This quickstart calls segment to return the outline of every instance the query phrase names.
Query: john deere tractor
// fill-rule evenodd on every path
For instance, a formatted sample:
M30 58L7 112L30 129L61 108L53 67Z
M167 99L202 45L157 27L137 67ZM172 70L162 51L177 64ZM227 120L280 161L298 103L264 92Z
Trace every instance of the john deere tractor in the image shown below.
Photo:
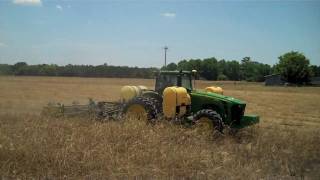
M192 79L193 79L194 72L186 71L161 71L156 75L155 90L149 90L143 86L124 86L121 90L121 104L123 104L122 113L126 115L132 115L145 120L152 122L158 119L165 119L176 122L196 124L204 123L213 129L223 133L224 126L229 126L233 128L242 128L259 122L259 117L255 115L244 115L246 104L245 102L235 98L223 95L223 90L219 87L208 87L202 90L193 89Z
M156 74L155 90L150 90L143 86L122 86L120 93L120 100L116 102L103 101L99 102L90 101L89 105L83 105L75 104L67 106L63 104L59 103L54 104L50 103L43 110L43 114L50 114L56 116L69 116L89 114L98 119L119 119L119 115L132 116L138 119L143 119L149 122L154 122L158 120L166 119L173 122L183 123L205 127L210 131L215 130L222 132L225 126L233 128L242 128L259 122L259 117L254 115L244 115L246 104L245 102L229 96L224 96L222 88L212 86L201 90L193 89L192 81L194 72L186 71L161 71Z

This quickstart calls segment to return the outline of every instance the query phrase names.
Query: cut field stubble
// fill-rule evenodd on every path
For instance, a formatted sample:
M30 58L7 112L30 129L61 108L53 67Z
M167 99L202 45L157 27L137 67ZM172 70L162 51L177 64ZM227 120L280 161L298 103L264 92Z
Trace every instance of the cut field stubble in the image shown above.
M51 101L71 102L75 100L86 103L88 96L97 100L116 100L121 85L146 85L151 88L153 84L153 80L125 79L83 78L14 77L0 77L0 170L1 178L23 177L74 178L84 177L93 178L120 178L135 177L148 179L153 178L207 178L211 179L222 178L250 179L263 178L299 178L318 179L320 175L318 170L320 166L320 107L319 103L320 97L319 88L271 87L265 87L260 84L252 83L213 82L200 81L196 83L198 88L219 84L225 89L225 94L239 98L248 102L247 111L261 116L261 121L259 125L242 130L236 135L225 135L215 138L197 133L194 129L182 127L166 122L161 122L153 126L131 119L103 123L83 118L52 118L38 116L42 106Z

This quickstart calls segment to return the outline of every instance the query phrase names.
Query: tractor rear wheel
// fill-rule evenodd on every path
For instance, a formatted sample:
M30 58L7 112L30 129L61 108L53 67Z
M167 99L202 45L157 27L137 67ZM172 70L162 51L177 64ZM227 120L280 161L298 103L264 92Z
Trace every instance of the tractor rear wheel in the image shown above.
M193 122L196 127L197 130L201 131L201 133L211 133L215 131L216 130L221 133L223 133L223 122L221 117L216 111L209 109L204 109L199 111L194 115Z
M157 117L157 113L156 106L153 101L148 98L144 97L136 97L124 105L122 113L127 117L129 118L133 118L146 121L149 122L153 122Z

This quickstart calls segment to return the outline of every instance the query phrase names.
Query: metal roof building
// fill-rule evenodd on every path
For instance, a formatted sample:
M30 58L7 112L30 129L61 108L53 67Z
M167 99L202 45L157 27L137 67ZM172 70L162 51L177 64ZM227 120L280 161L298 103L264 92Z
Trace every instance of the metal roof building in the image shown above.
M320 77L312 77L310 81L310 84L318 86L320 86Z
M280 74L273 74L265 76L264 75L265 79L265 85L267 86L271 86L284 85L286 83L282 78Z

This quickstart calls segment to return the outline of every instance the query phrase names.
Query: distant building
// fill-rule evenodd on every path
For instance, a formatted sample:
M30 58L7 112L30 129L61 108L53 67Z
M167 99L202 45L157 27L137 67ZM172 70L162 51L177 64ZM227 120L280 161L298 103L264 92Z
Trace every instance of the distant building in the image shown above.
M320 86L320 77L312 77L310 80L310 84L313 85Z
M270 75L264 76L265 78L265 85L268 86L272 86L283 85L287 82L283 80L280 74L272 74Z

